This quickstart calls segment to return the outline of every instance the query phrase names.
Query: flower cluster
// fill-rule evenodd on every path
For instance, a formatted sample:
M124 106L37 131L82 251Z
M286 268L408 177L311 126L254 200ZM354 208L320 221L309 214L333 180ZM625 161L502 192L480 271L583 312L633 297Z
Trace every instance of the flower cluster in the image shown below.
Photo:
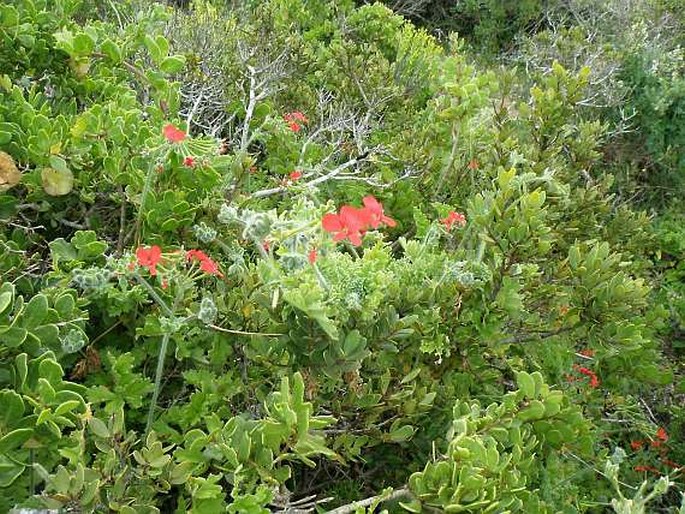
M667 432L663 427L659 427L656 432L654 438L646 440L642 439L636 440L632 440L630 443L631 448L636 452L645 449L655 449L663 465L677 470L684 467L671 460L667 456L669 449L665 443L669 440L669 436ZM642 464L634 466L634 470L638 472L652 472L658 474L662 474L655 467Z
M200 269L205 272L211 275L215 275L223 279L223 274L219 270L217 263L215 262L202 251L194 249L186 252L186 260L191 261L189 262L198 261L200 264Z
M140 247L136 250L136 257L138 265L142 267L147 267L151 276L157 276L157 266L161 260L162 254L161 247L154 245L148 248Z
M596 373L589 368L582 366L577 365L579 364L574 364L573 369L578 373L590 379L588 383L591 389L599 388L599 379ZM567 375L566 378L569 382L575 382L576 380L580 380L580 377L575 377L572 375Z
M370 229L376 229L383 225L391 227L396 226L396 222L391 218L385 215L382 204L372 196L365 196L363 200L364 207L360 208L348 205L344 205L337 214L328 213L322 219L322 226L325 231L333 234L334 241L348 240L355 246L360 246L362 236Z
M171 124L166 124L163 128L162 132L167 141L171 143L179 143L185 140L187 136L186 132L185 132Z
M285 121L288 126L293 132L298 133L302 129L302 125L306 125L309 121L307 117L302 113L298 111L295 111L290 113L286 113L283 117Z
M454 211L450 211L447 217L443 218L440 220L443 225L448 232L451 231L454 225L458 227L464 227L466 224L466 219L464 215L460 213Z
M136 265L147 268L151 276L156 276L158 272L157 267L161 263L162 257L162 251L159 246L155 245L148 247L139 247L136 251L136 263L132 263L130 267L132 270ZM223 277L223 274L219 271L218 264L214 261L201 250L193 249L185 252L185 259L190 262L200 262L200 269L208 274Z

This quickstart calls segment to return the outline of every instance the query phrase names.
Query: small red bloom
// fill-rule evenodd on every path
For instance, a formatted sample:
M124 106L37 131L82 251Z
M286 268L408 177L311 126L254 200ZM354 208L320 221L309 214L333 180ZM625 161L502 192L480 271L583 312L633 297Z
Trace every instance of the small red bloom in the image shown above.
M218 265L209 257L202 251L194 249L186 252L186 259L190 261L199 261L201 270L211 275L215 275L221 277L224 275L219 271Z
M634 440L630 442L630 444L631 448L635 451L637 451L641 449L643 445L644 441L640 440Z
M376 230L382 223L392 228L396 226L396 221L384 214L384 210L382 204L376 200L373 196L367 196L363 198L363 203L367 212L370 226Z
M317 258L317 250L318 249L314 248L309 251L308 258L309 263L313 265L316 262Z
M163 135L169 142L174 143L179 143L183 141L188 135L183 131L171 124L166 124L163 129Z
M659 427L656 433L656 436L659 440L664 442L668 441L669 437L666 431L663 427Z
M647 465L638 465L633 468L637 472L652 472L659 473L657 469L651 466Z
M183 165L187 167L192 168L195 166L196 162L195 163L195 158L191 156L186 156L183 161Z
M479 167L479 162L474 158L472 159L471 159L467 166L469 170L477 170Z
M137 261L140 266L147 267L151 275L154 276L158 273L156 267L161 259L161 249L159 246L155 245L148 248L140 247L136 250L136 255Z
M294 182L299 180L302 176L302 172L299 170L293 170L289 175L290 180Z
M447 217L440 220L445 227L447 231L451 231L454 225L462 227L466 225L466 219L464 215L460 213L454 211L450 211Z
M679 469L683 467L677 463L671 460L667 459L663 459L662 462L665 465L674 469Z
M334 241L339 241L347 239L355 246L361 246L361 237L365 232L368 226L367 213L366 209L359 209L345 204L340 210L340 214L325 214L322 220L322 225L325 231L333 234Z
M590 379L589 386L592 388L597 388L600 384L599 380L595 372L585 367L576 367L577 371L581 374L586 376Z
M293 111L295 112L288 113L283 116L284 119L291 130L296 133L300 131L303 124L307 124L308 120L304 114L298 111Z

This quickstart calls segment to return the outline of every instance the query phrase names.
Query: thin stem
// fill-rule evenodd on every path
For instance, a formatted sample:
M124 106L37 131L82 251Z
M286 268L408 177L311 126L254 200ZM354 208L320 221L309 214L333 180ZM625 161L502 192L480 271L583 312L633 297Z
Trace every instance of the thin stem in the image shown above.
M212 324L207 325L213 329L222 332L237 335L257 336L270 337L279 337L285 334L279 333L266 333L246 331L230 329L228 329Z
M152 426L155 411L161 387L162 376L164 368L164 361L170 337L170 333L166 332L163 336L158 356L153 395L148 414L145 432L146 438Z
M141 231L142 223L142 219L145 212L145 202L151 188L155 168L154 161L152 161L149 166L148 172L145 181L143 189L141 196L141 202L135 227L135 237L136 245L140 244Z
M388 495L380 495L369 498L348 504L329 511L328 514L351 514L357 511L360 507L367 507L380 502L396 500L403 497L412 497L411 492L405 488L401 488Z

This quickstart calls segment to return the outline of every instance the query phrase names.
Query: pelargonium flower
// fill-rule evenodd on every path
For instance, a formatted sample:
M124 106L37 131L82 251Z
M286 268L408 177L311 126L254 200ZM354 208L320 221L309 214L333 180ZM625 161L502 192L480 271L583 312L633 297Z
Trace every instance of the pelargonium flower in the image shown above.
M303 173L299 170L293 170L289 175L290 180L294 182L298 180L302 177Z
M448 216L440 220L444 226L447 231L451 231L454 225L462 227L466 225L466 219L464 215L460 213L453 211L448 212Z
M364 207L358 208L348 205L343 206L338 214L326 214L322 220L322 225L325 231L333 234L334 241L338 241L347 239L355 246L361 245L361 238L367 230L371 228L376 229L382 225L386 225L392 227L396 226L396 221L385 215L382 204L376 200L373 196L368 196L363 198Z
M292 131L296 133L300 131L302 127L302 124L307 124L308 120L304 114L298 111L295 111L290 113L286 113L283 117L289 127Z
M195 166L196 162L194 157L190 156L186 156L183 161L183 165L187 167L192 168Z
M581 374L588 377L590 379L589 384L590 388L597 388L600 384L599 380L595 372L585 367L576 367L577 371Z
M166 139L171 143L179 143L185 140L187 136L186 132L179 129L172 124L168 124L163 127L163 134Z
M193 249L186 252L186 259L189 261L199 261L201 270L211 275L215 275L222 278L224 276L219 270L217 263L215 262L201 250Z
M630 443L631 448L635 451L640 450L642 447L644 443L644 441L640 440L632 440Z
M160 246L154 245L148 248L140 247L136 250L136 256L138 265L145 267L147 267L151 275L154 276L158 273L156 267L159 263L161 259L162 252Z
M314 248L310 250L308 254L308 262L313 265L316 261L318 256L317 255L317 250L318 249Z
M390 227L395 227L397 222L384 214L384 209L381 203L372 196L367 196L363 198L363 203L367 212L370 226L375 229L384 224Z
M361 236L366 232L368 225L368 214L366 209L359 209L345 204L340 210L340 214L325 214L322 220L323 230L333 234L334 241L339 241L347 239L355 246L361 246Z

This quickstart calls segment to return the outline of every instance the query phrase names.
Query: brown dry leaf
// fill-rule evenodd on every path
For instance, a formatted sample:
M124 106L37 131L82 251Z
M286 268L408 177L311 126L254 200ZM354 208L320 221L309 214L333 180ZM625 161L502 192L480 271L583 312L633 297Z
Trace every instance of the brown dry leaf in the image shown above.
M0 192L5 192L21 182L21 173L18 169L12 157L7 153L0 151Z

